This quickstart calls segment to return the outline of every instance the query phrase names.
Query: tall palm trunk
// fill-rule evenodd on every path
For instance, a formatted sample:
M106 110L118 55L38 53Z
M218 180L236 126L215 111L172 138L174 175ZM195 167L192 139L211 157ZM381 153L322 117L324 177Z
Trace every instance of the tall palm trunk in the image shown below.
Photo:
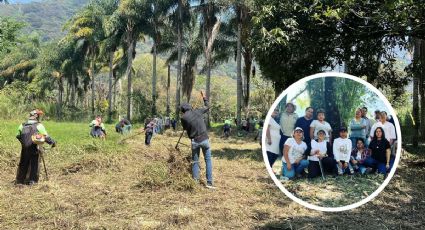
M170 65L168 65L167 83L167 101L166 104L167 102L166 112L168 118L170 115Z
M247 108L249 104L250 88L251 73L252 63L252 53L246 48L245 47L244 58L244 73L245 77L244 78L243 103L243 107Z
M157 93L156 92L157 74L156 68L157 62L156 64L157 54L157 45L156 41L154 41L153 48L153 65L152 82L152 115L156 115L156 97Z
M109 61L109 79L108 96L108 122L111 122L112 120L112 90L113 72L113 66L114 52L110 52Z
M135 42L133 39L132 33L130 32L129 31L128 40L128 62L127 71L126 69L128 83L127 88L127 119L130 120L131 120L132 112L132 96L133 92L132 83L132 66L134 51Z
M63 97L64 90L63 83L63 79L61 75L58 82L59 94L58 92L57 111L57 116L60 121L62 118L62 113Z
M91 104L92 116L94 116L95 112L95 77L94 70L95 58L93 54L93 57L90 63L91 87L91 93L92 91L91 100Z
M206 96L208 100L211 100L210 96L211 94L211 53L208 53L207 55L206 66L207 64L206 79ZM208 111L206 115L206 122L207 128L210 128L210 111Z
M178 0L178 24L177 28L178 32L178 56L177 73L176 94L176 104L175 111L176 121L179 122L180 113L179 109L180 103L181 80L182 57L182 32L183 34L182 27L182 10L183 4L182 0Z
M415 68L413 79L413 106L412 111L413 119L414 133L412 137L412 143L414 147L418 147L419 126L419 91L419 77L418 68ZM421 43L419 39L414 39L414 57L413 62L414 60L415 65L417 65L420 57L421 56L420 51L421 51L420 47Z
M241 70L242 72L241 65L241 54L242 50L241 41L242 26L241 17L242 17L241 12L240 6L239 5L238 14L238 20L237 41L237 55L236 59L237 63L237 122L238 127L239 127L241 123L241 119L242 99L242 77Z
M420 70L419 80L418 84L420 97L420 132L421 140L424 141L425 139L425 88L424 90L425 84L425 75L424 77L425 71L425 41L421 39L420 40L420 61L421 65Z
M71 95L70 102L71 106L76 106L76 79L75 81L76 77L76 73L74 71L71 76Z

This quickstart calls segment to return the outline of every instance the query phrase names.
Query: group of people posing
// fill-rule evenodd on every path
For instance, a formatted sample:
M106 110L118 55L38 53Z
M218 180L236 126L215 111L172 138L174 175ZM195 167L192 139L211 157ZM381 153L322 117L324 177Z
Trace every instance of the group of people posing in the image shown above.
M392 168L395 158L395 149L397 138L394 124L388 119L386 111L375 111L375 118L367 118L367 107L357 109L354 117L349 124L348 128L343 126L339 128L339 137L333 140L332 127L325 119L325 112L322 108L317 110L317 119L313 120L314 108L308 107L305 111L305 116L299 118L295 111L295 104L287 103L284 110L280 115L277 107L273 113L266 131L266 147L268 159L271 167L280 156L282 160L281 181L304 176L306 168L308 178L314 178L327 173L336 175L377 172L385 175Z

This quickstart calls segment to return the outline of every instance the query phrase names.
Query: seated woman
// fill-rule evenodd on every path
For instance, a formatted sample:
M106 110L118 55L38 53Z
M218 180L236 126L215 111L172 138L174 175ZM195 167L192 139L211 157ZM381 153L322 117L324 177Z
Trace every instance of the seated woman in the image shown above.
M106 130L104 124L102 123L102 119L100 115L98 115L89 125L92 129L91 128L90 135L93 137L99 137L103 139L106 137Z
M378 173L385 174L390 170L392 166L391 157L391 147L389 141L385 137L384 129L378 126L375 130L373 138L369 145L369 149L371 150L371 156L365 160L365 165L368 167L372 167L374 171L378 169Z
M356 148L354 148L351 154L351 158L350 161L352 165L354 170L360 172L361 174L365 174L366 170L365 161L369 156L370 158L370 150L366 148L365 147L364 139L363 138L359 138L356 142Z
M295 175L300 176L300 175L308 165L308 160L303 159L304 153L307 148L306 143L302 141L303 139L303 131L301 127L296 127L293 133L293 138L288 138L284 144L283 154L282 161L283 161L281 179L285 180L293 178Z
M311 141L311 152L308 158L309 162L308 169L308 178L314 178L321 175L321 171L326 172L333 172L335 168L335 161L333 157L332 149L330 143L325 141L326 133L324 130L319 130L317 133L319 139ZM322 169L320 169L320 162L322 165Z

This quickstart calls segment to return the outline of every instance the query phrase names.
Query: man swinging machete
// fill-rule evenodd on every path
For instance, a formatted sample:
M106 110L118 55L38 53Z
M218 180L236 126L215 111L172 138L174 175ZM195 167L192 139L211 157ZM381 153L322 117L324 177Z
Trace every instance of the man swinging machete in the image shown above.
M42 144L45 142L54 147L56 146L56 142L49 136L43 124L41 124L41 117L43 114L42 110L37 109L30 112L30 116L28 120L19 126L16 138L20 141L22 147L21 151L21 155L18 167L16 179L15 184L25 184L32 185L38 182L39 178L39 162L40 154L38 144ZM27 171L30 170L29 175L28 181L26 181Z
M201 91L204 103L204 107L197 109L192 109L191 105L187 103L182 104L180 107L182 114L181 121L183 128L187 133L189 138L191 139L192 159L192 176L195 181L199 182L199 162L200 148L202 150L206 164L206 168L207 188L214 189L213 183L212 170L212 166L211 151L210 147L208 134L206 126L204 119L204 114L209 111L209 105L208 100Z

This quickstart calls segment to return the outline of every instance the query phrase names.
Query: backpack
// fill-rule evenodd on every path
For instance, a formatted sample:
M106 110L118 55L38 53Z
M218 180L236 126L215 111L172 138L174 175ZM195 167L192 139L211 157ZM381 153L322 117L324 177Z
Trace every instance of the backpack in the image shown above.
M33 143L32 136L37 133L37 127L38 123L31 124L23 123L23 128L21 132L20 139L21 143L24 148L29 148L36 144Z

